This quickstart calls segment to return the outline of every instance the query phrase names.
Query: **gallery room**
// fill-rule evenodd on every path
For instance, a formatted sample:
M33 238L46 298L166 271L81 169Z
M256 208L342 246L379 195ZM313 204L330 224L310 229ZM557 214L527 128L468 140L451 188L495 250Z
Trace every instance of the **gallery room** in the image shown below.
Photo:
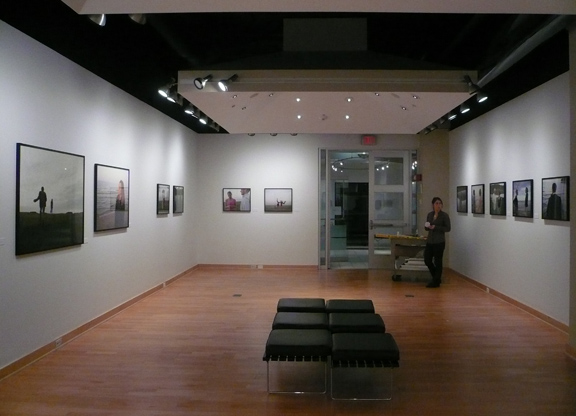
M532 414L567 415L576 413L576 292L574 175L576 163L576 7L571 1L555 0L543 5L463 2L457 11L437 0L425 6L410 0L382 6L367 0L330 9L320 1L298 2L281 9L267 0L242 7L226 0L211 5L164 2L43 0L30 5L0 5L0 174L3 179L0 215L0 415L119 414L158 415L201 414ZM327 394L277 394L266 391L271 363L262 359L281 298L370 299L399 348L399 367L377 368L358 384L364 393L380 382L387 390L386 400L332 400L331 390L339 378L328 359L325 377ZM444 271L440 287L428 289L429 271L401 269L403 259L394 257L395 241L427 243L425 223L434 197L440 197L451 222L443 255ZM306 373L280 367L277 379L306 383ZM228 81L228 90L219 90L218 81ZM158 94L164 86L173 102Z

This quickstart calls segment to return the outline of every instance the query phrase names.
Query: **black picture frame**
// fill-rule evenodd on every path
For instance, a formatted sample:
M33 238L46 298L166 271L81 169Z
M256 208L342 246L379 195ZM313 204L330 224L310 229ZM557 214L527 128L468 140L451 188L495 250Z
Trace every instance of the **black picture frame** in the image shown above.
M16 237L15 252L17 256L67 247L84 244L84 206L85 156L25 144L17 142L16 173Z
M293 210L293 188L264 188L264 211L270 213L291 213Z
M157 196L156 211L157 215L165 215L169 214L170 210L170 185L158 183L157 186Z
M477 184L475 185L471 185L471 212L474 214L485 214L485 184Z
M514 217L533 218L533 179L527 179L523 180L512 181L512 205L513 209L512 214Z
M251 188L223 188L222 193L222 208L224 212L251 212Z
M175 186L177 185L173 186L173 214L180 214L184 212L184 187L182 186Z
M468 186L457 186L456 192L457 194L456 200L457 204L456 210L460 213L467 213L468 211Z
M116 167L102 164L94 164L94 231L97 232L118 229L129 228L129 208L130 170L125 168Z
M489 187L490 197L489 201L490 205L490 215L502 216L506 216L507 210L506 186L506 182L493 182L495 183L490 183Z
M570 220L570 176L558 176L556 177L542 178L542 218L546 220L566 221Z

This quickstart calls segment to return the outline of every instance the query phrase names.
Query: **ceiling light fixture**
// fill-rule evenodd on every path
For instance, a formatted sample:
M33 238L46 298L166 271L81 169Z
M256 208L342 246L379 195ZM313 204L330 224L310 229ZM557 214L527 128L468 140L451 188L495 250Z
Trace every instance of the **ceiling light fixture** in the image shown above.
M456 118L457 116L458 115L454 112L450 112L449 114L448 112L448 117L447 117L449 121L450 121Z
M208 123L208 119L205 115L201 114L199 118L200 123L204 124L205 125L209 124Z
M480 90L476 95L476 98L478 103L482 103L488 99L488 98L487 94Z
M239 75L235 74L233 75L227 79L220 80L218 83L218 85L221 91L225 92L228 91L229 85L231 83L235 81L238 77L238 76Z
M106 15L104 14L91 14L93 15L88 15L88 18L93 22L102 27L105 26L106 22Z
M201 78L202 77L195 78L193 82L194 82L195 87L200 90L203 89L207 82L211 80L212 79L212 75L210 74L205 77Z
M144 14L128 14L129 18L136 23L143 25L146 23L146 15Z
M468 90L470 95L474 94L480 90L480 87L471 80L470 76L466 75L464 77L464 81L465 81L468 87Z
M460 105L460 113L464 114L470 111L470 108L468 104L464 103Z
M169 94L170 94L172 89L177 85L174 79L171 79L173 80L169 83L163 86L158 89L158 93L165 98L168 98Z

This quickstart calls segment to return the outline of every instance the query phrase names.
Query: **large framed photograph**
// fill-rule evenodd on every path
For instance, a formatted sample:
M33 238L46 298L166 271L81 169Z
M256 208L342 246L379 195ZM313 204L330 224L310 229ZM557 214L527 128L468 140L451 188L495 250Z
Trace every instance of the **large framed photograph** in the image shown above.
M223 210L225 212L251 212L251 188L223 188L222 194Z
M490 195L490 215L495 215L506 216L506 182L496 182L494 183L490 183L489 187Z
M485 206L484 199L485 193L484 184L480 184L476 185L471 185L471 210L473 214L485 214Z
M545 219L563 221L569 221L569 213L570 209L569 204L569 176L562 176L558 177L542 178L542 218Z
M164 184L157 184L157 205L156 203L157 209L157 215L164 215L169 214L170 208L170 185Z
M468 186L457 186L457 212L463 213L467 213L468 211Z
M288 213L292 212L293 207L292 202L292 188L264 188L264 212L275 212Z
M84 156L44 148L18 143L17 147L16 196L16 242L15 249L16 255L21 255L84 244L84 201L85 161Z
M173 186L173 214L180 214L184 212L184 187L182 186Z
M533 218L533 182L532 178L527 180L512 181L512 200L513 216L518 217Z
M127 169L99 164L95 164L94 185L94 232L116 229L128 228L129 224L129 205L130 171Z

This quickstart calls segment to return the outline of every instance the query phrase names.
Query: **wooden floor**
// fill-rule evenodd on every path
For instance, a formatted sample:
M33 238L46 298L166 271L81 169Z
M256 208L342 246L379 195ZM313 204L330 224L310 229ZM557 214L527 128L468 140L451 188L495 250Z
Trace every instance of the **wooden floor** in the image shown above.
M572 416L576 415L576 363L565 355L567 335L513 306L482 291L453 274L440 289L427 289L421 281L392 282L386 272L359 270L320 271L296 269L228 269L208 268L191 272L171 285L145 299L30 366L0 382L0 416L98 415L133 416L224 415L401 415ZM401 354L400 368L394 370L393 397L391 401L333 401L326 395L269 395L266 391L266 364L261 358L279 297L370 298L398 343Z

